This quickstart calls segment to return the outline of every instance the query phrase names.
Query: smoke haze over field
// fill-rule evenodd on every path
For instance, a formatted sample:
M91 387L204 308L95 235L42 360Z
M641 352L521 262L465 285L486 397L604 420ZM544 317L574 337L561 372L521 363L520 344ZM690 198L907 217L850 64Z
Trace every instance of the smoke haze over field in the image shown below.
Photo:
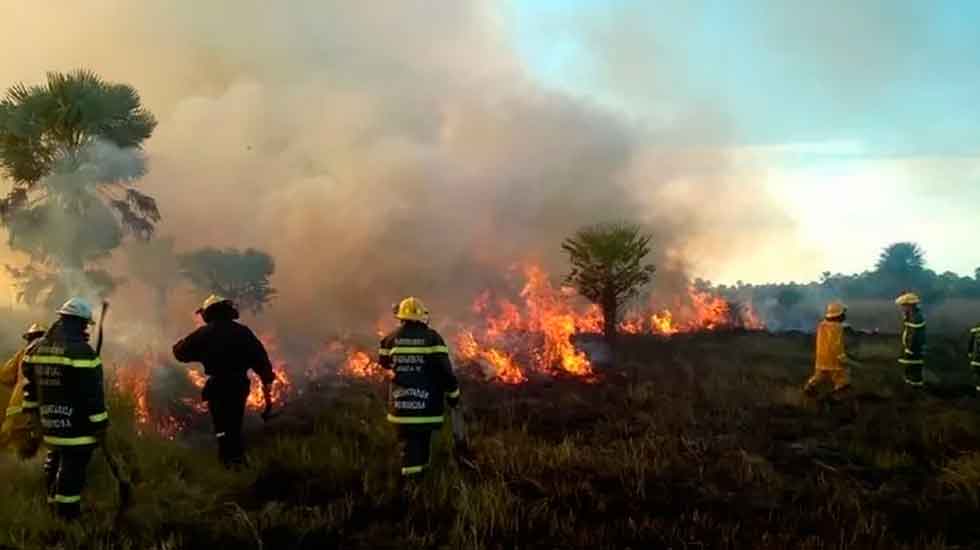
M722 143L732 128L721 106L683 98L687 114L668 123L626 118L589 100L542 86L531 76L513 47L498 2L395 2L365 7L352 2L298 1L281 4L246 0L147 4L121 0L41 5L5 0L0 32L12 46L0 64L0 83L39 82L46 71L89 67L109 80L133 84L161 123L146 145L150 171L139 187L157 199L164 219L157 234L176 236L179 251L202 246L258 247L272 254L278 266L272 284L281 292L265 318L300 338L321 338L326 332L372 326L402 294L417 294L431 301L435 312L460 312L481 289L499 283L509 265L528 258L542 261L556 276L565 271L559 243L580 225L622 218L642 222L653 230L660 281L677 282L679 272L722 265L740 256L765 261L781 248L780 261L819 263L817 256L794 245L793 223L766 194L765 171L710 144ZM641 69L682 92L685 74L676 61L652 56ZM152 307L131 286L123 291L135 307ZM177 320L182 310L200 297L186 294L174 305Z

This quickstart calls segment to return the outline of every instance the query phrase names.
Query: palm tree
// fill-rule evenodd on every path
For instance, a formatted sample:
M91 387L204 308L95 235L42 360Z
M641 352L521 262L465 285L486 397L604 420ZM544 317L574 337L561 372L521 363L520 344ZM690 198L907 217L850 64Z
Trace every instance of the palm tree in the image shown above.
M640 288L651 281L656 268L651 264L644 264L643 261L650 252L649 243L652 237L644 233L638 225L625 223L595 225L583 228L562 243L562 247L568 255L572 268L565 282L576 288L578 292L600 307L604 317L604 336L611 345L615 343L618 319L624 305L638 294Z
M909 242L899 242L888 246L880 254L873 277L873 283L879 297L891 297L907 290L915 290L922 294L931 293L935 277L928 272L925 268L924 252L917 244Z
M883 274L902 276L921 272L925 266L924 252L917 244L910 242L900 242L889 245L882 251L876 264L876 270Z
M91 262L106 256L119 245L127 232L143 239L149 239L161 216L154 199L136 189L133 184L146 173L146 163L141 147L156 127L156 119L143 108L137 91L129 85L106 82L90 71L80 70L70 73L48 73L45 85L13 85L0 102L0 171L12 181L12 189L0 201L0 223L7 228L10 248L30 254L32 265L21 273L34 273L34 283L45 278L59 278L62 272L73 273L83 286L99 286L94 278L85 276Z

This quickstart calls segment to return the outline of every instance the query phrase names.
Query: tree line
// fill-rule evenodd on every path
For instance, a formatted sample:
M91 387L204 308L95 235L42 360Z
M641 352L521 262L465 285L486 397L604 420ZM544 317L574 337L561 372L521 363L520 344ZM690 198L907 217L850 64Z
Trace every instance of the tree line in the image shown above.
M950 271L940 273L928 268L923 249L914 242L897 242L884 248L872 268L856 274L844 274L827 271L822 274L819 281L804 283L791 282L787 283L749 284L739 282L734 285L718 285L715 289L724 295L737 296L751 295L754 300L771 300L786 308L791 308L800 303L809 292L818 291L821 295L846 301L869 300L890 300L906 291L915 291L926 303L934 304L950 299L980 299L980 268L976 269L972 277L960 275ZM701 283L710 286L706 281Z

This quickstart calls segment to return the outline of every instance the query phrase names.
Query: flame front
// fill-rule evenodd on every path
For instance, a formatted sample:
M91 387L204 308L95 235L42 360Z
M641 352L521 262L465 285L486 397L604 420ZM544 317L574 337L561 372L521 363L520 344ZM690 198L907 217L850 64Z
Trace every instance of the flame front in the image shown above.
M140 434L154 432L168 439L174 439L200 416L208 413L208 405L201 400L200 394L208 378L200 370L174 364L166 354L147 353L140 357L129 360L115 370L115 387L122 393L129 395L133 399L137 429ZM273 369L278 381L273 387L272 400L274 404L281 405L294 390L293 382L287 371L285 362L273 358ZM247 408L254 411L262 410L265 405L261 384L253 382L246 403ZM272 357L277 357L277 342L272 337L260 337Z
M342 375L357 378L363 378L380 380L386 378L389 372L382 368L380 364L372 359L368 353L364 351L353 349L346 351L346 358L339 372Z
M473 311L483 318L483 327L463 327L455 337L457 356L467 362L476 363L483 367L484 374L508 384L517 384L527 381L529 371L553 374L564 374L586 378L593 377L592 366L584 353L575 348L571 338L581 331L582 326L594 323L594 319L586 318L576 312L565 297L562 289L557 289L550 283L547 273L537 265L526 265L523 270L525 282L519 294L520 305L502 297L494 301L490 292L483 292L473 304Z
M486 379L494 379L506 384L523 384L533 376L568 376L592 383L598 379L590 359L574 342L583 335L595 335L603 333L604 319L600 308L583 300L573 288L553 286L547 272L538 265L528 264L514 270L523 278L508 298L505 292L483 291L472 303L471 311L478 321L463 325L447 323L456 329L451 339L455 361L464 368L480 368ZM152 431L172 439L207 412L207 404L200 400L200 391L208 380L200 370L177 365L166 355L147 353L116 369L115 385L133 398L137 426L140 432ZM649 334L666 337L682 333L737 328L760 329L765 327L750 307L736 306L711 292L690 286L687 291L665 303L653 297L647 304L626 312L617 327L622 334ZM314 381L326 375L380 382L392 378L392 372L381 367L367 346L351 344L345 337L329 342L311 358L305 371L305 381ZM279 359L279 343L271 334L260 337L273 360L273 369L279 381L273 386L272 403L281 405L296 389L285 363ZM253 382L246 402L249 410L262 410L265 405L261 385ZM393 319L383 318L376 323L375 332L380 337L392 327Z
M161 358L152 353L147 352L143 356L130 360L121 368L116 368L114 384L117 390L130 396L133 401L137 432L142 435L151 430L168 439L174 439L189 423L180 410L175 410L176 403L158 402L152 394L155 366L161 364Z
M595 379L593 367L586 354L574 347L574 337L581 334L599 334L603 332L604 318L601 310L596 304L585 304L570 287L555 288L550 282L548 275L539 265L527 264L521 271L525 279L517 302L502 298L494 299L494 294L487 290L478 296L470 309L481 318L481 325L465 327L458 332L455 338L457 356L465 362L479 364L486 376L511 384L526 382L531 372L569 375L591 381ZM689 286L685 294L675 298L669 308L657 307L653 301L645 308L627 313L618 325L618 332L625 334L649 334L669 336L681 333L735 328L764 329L751 307L733 311L729 302L720 296Z

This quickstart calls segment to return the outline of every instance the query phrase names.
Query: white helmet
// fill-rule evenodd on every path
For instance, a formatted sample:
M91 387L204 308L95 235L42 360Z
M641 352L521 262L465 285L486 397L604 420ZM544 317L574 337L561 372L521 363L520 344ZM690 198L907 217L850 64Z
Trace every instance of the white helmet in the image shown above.
M75 297L65 302L57 312L60 315L72 316L81 318L91 322L93 319L93 310L91 305L85 300L81 298Z

